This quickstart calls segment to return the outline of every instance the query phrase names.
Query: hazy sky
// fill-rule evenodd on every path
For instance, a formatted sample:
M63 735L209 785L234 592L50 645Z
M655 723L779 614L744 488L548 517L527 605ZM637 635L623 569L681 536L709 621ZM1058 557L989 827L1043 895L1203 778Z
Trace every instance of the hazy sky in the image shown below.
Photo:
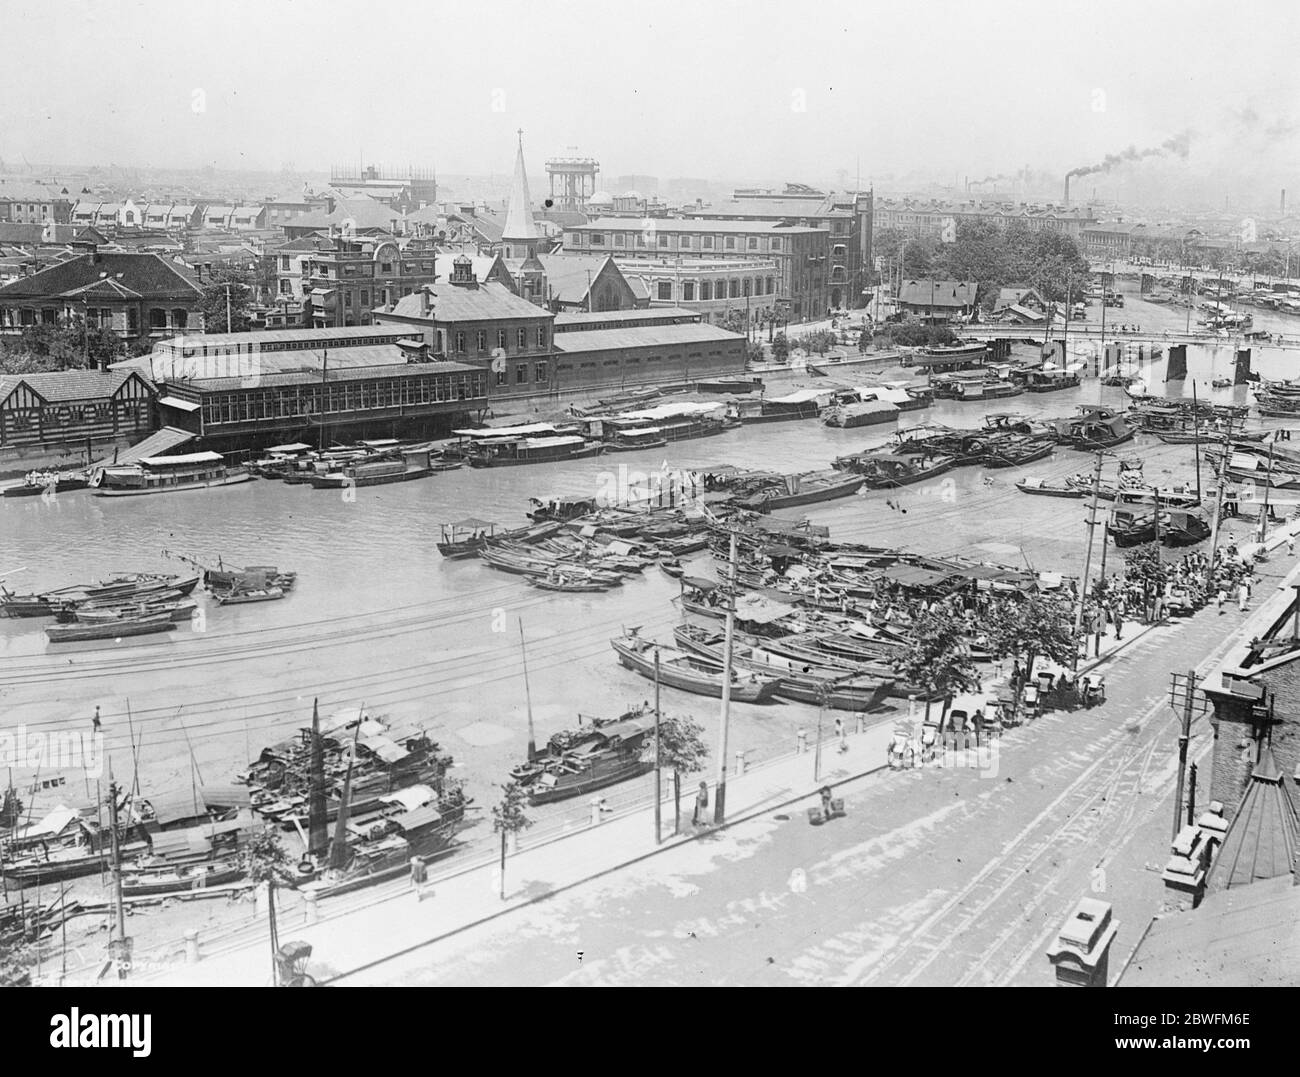
M1300 16L1284 2L928 0L919 3L662 0L656 3L474 2L228 0L3 0L0 23L7 61L0 70L0 160L41 162L317 169L346 160L432 164L442 173L505 173L512 166L515 128L523 128L531 173L571 147L600 159L605 178L631 173L728 179L833 181L840 169L872 178L916 172L965 179L1031 168L1061 173L1131 147L1145 148L1191 129L1187 160L1142 162L1154 174L1246 177L1271 185L1300 170L1300 66L1293 61Z

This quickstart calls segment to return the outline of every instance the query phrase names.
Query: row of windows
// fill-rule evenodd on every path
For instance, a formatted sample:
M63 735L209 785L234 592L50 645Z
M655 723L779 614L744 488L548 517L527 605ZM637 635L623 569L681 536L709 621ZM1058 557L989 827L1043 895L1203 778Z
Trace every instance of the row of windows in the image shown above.
M643 232L629 233L616 232L611 234L602 232L572 233L566 241L577 248L583 246L583 237L587 237L587 245L594 247L646 248L652 245L648 240L653 239L653 245L659 249L693 250L696 238L687 234L657 233L651 226ZM704 235L698 237L700 250L738 250L779 252L783 250L783 237L767 237L766 247L761 236L722 236ZM670 242L675 237L676 245Z
M378 382L359 382L322 386L273 388L244 393L214 394L203 400L202 415L207 424L216 424L321 414L323 403L326 414L400 407L485 397L487 392L486 376L480 372L452 376L386 379Z
M488 331L483 328L474 332L475 350L480 354L486 354L488 349ZM462 354L466 353L469 336L466 331L456 331L453 336L454 352ZM528 346L528 331L525 326L516 329L515 338L517 350L526 350ZM508 330L498 329L496 335L496 348L503 352L507 350ZM536 329L536 347L541 348L547 347L547 328L539 325Z
M534 365L534 380L538 383L546 382L548 378L548 364L542 360ZM527 384L528 376L528 364L520 363L515 366L515 384ZM501 370L496 373L496 386L505 386L510 382L507 370Z
M680 300L684 302L707 301L731 298L771 295L776 293L776 278L769 276L764 277L709 281L685 281L680 283ZM657 281L656 286L656 299L663 301L673 301L679 298L675 293L674 281Z

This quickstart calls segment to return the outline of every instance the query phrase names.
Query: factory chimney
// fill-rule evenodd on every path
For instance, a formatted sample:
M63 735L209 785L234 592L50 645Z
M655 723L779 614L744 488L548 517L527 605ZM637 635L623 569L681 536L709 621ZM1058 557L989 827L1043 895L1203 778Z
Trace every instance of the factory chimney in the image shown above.
M1063 205L1068 209L1070 206L1070 181L1071 177L1067 173L1064 183Z

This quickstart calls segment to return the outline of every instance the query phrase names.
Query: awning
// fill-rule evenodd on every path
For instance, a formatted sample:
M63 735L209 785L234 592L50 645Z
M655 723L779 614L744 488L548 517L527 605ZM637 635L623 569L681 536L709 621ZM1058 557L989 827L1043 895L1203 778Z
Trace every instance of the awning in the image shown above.
M719 583L703 578L691 576L684 576L680 579L683 585L698 590L708 591L717 589L720 585Z
M192 412L198 410L201 406L196 402L181 399L173 396L164 396L159 399L159 405L173 408L187 412Z
M171 456L148 457L141 460L140 464L151 467L158 467L177 466L189 464L220 462L223 458L221 454L209 451Z
M781 397L766 397L767 403L786 404L799 404L813 402L826 395L826 391L821 391L814 389L806 389L796 391Z
M496 526L494 522L486 521L470 517L454 522L450 526L457 529L463 529L478 530L488 528L493 528Z
M464 429L453 430L452 433L458 437L483 438L518 437L539 434L555 433L555 427L548 423L536 423L511 427Z

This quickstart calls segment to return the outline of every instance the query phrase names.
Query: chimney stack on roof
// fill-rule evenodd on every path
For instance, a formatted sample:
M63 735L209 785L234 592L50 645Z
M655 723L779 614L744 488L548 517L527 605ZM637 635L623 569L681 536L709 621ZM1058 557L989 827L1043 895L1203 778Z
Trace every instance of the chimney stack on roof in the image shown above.
M431 296L427 286L424 286L419 289L420 303L420 312L422 316L428 316L431 311Z

